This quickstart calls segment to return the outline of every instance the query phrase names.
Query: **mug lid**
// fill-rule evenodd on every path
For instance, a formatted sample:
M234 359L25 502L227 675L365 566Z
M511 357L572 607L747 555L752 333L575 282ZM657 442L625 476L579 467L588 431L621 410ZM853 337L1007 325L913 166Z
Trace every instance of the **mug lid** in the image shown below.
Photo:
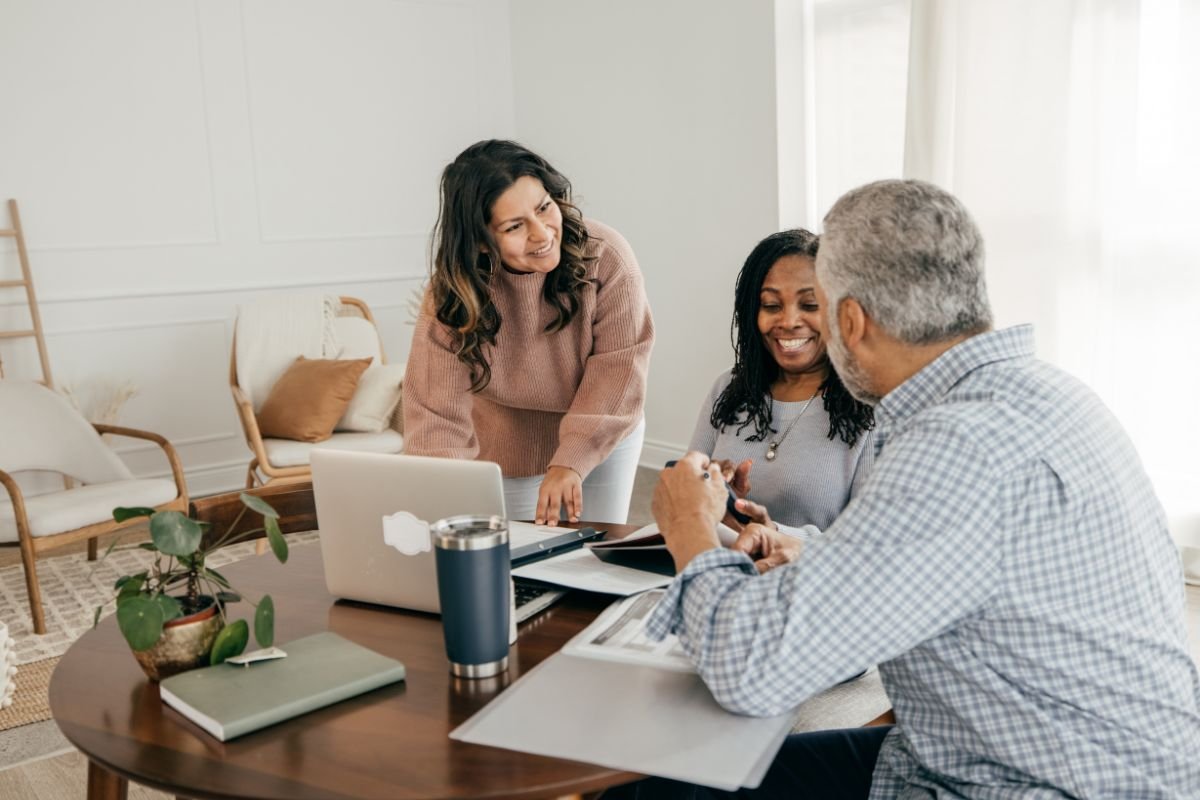
M492 515L457 515L439 520L430 526L430 535L436 547L448 550L478 550L487 549L507 544L509 540L507 522L503 517Z

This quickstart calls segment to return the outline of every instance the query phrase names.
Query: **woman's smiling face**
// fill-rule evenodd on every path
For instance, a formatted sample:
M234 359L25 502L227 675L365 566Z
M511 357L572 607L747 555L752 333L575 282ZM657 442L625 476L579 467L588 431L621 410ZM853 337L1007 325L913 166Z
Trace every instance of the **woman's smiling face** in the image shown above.
M826 348L820 334L820 310L816 296L815 262L812 258L795 254L782 257L774 263L765 277L759 293L758 326L764 346L784 373L795 375L826 369Z
M498 197L491 209L490 228L504 265L512 271L526 273L548 273L557 267L561 259L562 212L539 179L523 175Z

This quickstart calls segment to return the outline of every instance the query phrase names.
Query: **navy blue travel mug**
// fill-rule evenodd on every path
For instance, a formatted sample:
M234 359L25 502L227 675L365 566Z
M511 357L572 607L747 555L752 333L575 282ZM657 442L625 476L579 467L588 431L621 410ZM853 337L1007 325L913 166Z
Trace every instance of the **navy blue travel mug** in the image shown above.
M507 520L497 516L462 515L439 520L431 526L430 531L435 550L439 597L446 649L453 675L466 678L487 678L505 671L508 665L511 597L510 563Z

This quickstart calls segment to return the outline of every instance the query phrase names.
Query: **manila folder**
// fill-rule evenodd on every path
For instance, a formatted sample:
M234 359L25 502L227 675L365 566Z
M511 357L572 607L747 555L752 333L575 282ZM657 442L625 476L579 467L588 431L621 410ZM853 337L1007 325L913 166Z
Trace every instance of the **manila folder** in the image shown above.
M697 674L560 653L541 663L449 735L453 740L596 764L608 768L664 777L726 790L757 787L790 729L793 713L767 718L742 717L721 709Z

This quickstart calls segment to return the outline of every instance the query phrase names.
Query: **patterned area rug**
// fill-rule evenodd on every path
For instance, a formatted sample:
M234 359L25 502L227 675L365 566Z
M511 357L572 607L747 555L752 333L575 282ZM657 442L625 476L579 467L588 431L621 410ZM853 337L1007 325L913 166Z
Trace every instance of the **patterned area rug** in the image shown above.
M22 567L18 565L0 569L0 619L5 622L14 641L18 666L62 655L73 641L91 628L96 607L103 606L102 617L114 612L113 586L118 577L140 571L153 561L153 554L139 549L112 552L105 558L90 563L82 553L37 560L37 568L48 632L41 636L34 635ZM255 542L244 542L220 550L209 557L208 565L218 568L254 554ZM288 535L289 544L294 545L317 540L315 531Z

